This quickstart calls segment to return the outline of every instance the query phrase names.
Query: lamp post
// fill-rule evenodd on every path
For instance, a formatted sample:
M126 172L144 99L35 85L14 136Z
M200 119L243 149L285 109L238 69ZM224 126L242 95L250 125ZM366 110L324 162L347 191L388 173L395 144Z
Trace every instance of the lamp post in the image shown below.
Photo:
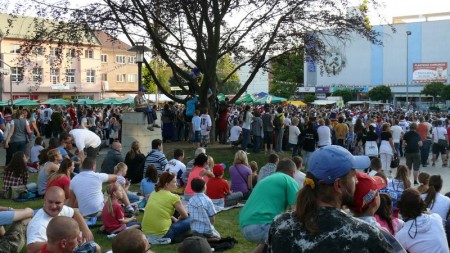
M409 49L408 51L409 45L409 36L411 35L411 31L406 31L406 101L408 111L409 109L409 72L408 74L409 68Z
M136 52L136 62L138 65L138 89L139 91L142 87L142 64L144 61L144 53L149 51L151 50L147 47L143 45L145 44L142 42L136 42L134 46L127 50L131 52Z
M10 76L10 102L11 108L13 105L13 100L12 83L12 66L11 66L1 59L0 58L0 62L1 62L5 65L9 67L9 73L6 69L0 68L0 74L6 75L9 74Z

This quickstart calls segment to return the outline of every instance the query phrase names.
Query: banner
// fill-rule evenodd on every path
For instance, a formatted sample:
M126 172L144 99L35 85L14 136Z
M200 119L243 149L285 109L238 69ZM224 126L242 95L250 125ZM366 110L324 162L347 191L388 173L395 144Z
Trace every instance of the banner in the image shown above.
M447 62L439 62L437 63L414 63L413 66L413 78L412 82L415 83L423 83L438 82L447 83L447 79L448 75L447 70Z

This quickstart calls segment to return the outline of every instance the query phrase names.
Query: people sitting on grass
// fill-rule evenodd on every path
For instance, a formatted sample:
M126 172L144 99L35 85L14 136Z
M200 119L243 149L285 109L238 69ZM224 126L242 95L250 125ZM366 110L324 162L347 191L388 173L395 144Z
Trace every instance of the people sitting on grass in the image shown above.
M140 186L141 196L144 196L145 200L147 200L151 193L154 191L156 183L158 182L158 176L156 167L154 165L150 165L146 170L145 178L142 179Z
M165 166L166 166L168 162L164 153L163 152L163 144L161 140L159 139L154 139L152 142L152 148L148 154L147 155L144 164L144 176L145 174L145 168L152 164L156 167L158 172L158 176L159 176L164 172Z
M249 197L253 188L252 179L253 175L251 170L249 167L247 155L245 151L239 149L235 154L233 165L230 167L229 171L231 183L231 190L234 192L242 192L243 196L245 200Z
M46 244L48 240L46 232L49 222L55 217L59 216L72 217L78 224L81 231L82 240L86 242L86 243L77 248L76 252L85 252L82 250L88 250L100 252L100 248L97 244L93 242L94 237L82 216L78 210L64 205L65 199L64 190L56 186L49 188L44 197L44 204L43 208L39 209L30 222L27 229L27 252L32 253L36 253Z
M221 237L220 234L214 227L216 211L213 203L209 197L205 194L206 186L205 181L199 178L194 178L191 182L191 188L195 193L190 199L187 206L190 217L191 218L190 223L191 230L192 230L194 235L196 235L208 238L210 240L220 240Z
M417 188L417 189L421 194L427 192L429 187L430 174L429 176L429 174L425 172L421 172L418 176L418 180L420 185Z
M268 157L268 163L261 167L261 168L258 175L258 181L260 181L264 179L266 177L276 172L277 165L279 161L279 158L277 154L270 154Z
M112 253L126 253L135 252L139 253L141 252L150 253L154 253L151 250L151 246L148 241L144 233L137 229L128 229L118 234L113 240L112 243Z
M88 218L95 217L99 217L103 208L104 199L102 191L102 187L103 183L112 183L117 181L117 175L111 175L103 173L96 173L96 162L94 158L86 157L83 162L81 172L73 178L70 185L71 195L69 205L72 207L78 207L80 212L83 216Z
M142 165L143 164L145 160L145 156L141 151L141 146L140 142L136 141L133 141L131 145L130 151L128 151L125 157L125 163L128 167L129 168L128 175L128 179L130 179L132 184L138 183L142 181L144 173L144 169Z
M196 149L194 153L194 158L187 162L186 167L186 171L187 172L183 173L182 179L185 185L187 183L188 179L190 173L194 167L194 163L195 159L198 155L202 153L206 155L206 150L203 148L200 147ZM206 168L207 170L211 170L213 168L207 167Z
M113 142L112 143L111 148L108 152L103 161L101 167L101 172L104 173L109 174L113 174L114 172L114 167L118 164L124 161L124 160L121 153L122 151L122 144L117 140Z
M0 207L0 252L12 252L16 253L21 252L23 246L26 239L26 232L27 226L30 220L33 216L33 210L29 208L21 209L14 209L11 207ZM5 225L9 226L5 232Z
M242 140L241 135L242 131L242 127L239 125L243 125L239 123L238 119L234 119L236 120L233 120L233 125L230 130L230 135L229 139L233 148L236 148L241 144Z
M42 247L39 253L64 253L75 252L79 244L78 237L79 237L80 229L78 223L73 219L69 217L57 216L49 222L46 233L48 240ZM89 252L88 250L83 252Z
M259 169L258 165L256 161L250 161L249 164L249 166L252 172L252 187L253 189L256 185L258 181L258 173Z
M208 161L208 157L203 153L201 153L195 158L194 163L194 167L190 173L186 185L184 193L184 199L188 202L189 198L193 196L195 192L192 190L191 185L191 181L195 178L200 178L204 180L206 182L208 182L209 178L215 177L214 176L214 174L206 169L206 168Z
M29 176L28 169L26 164L26 160L27 160L25 155L21 150L12 155L11 162L4 168L3 179L3 190L6 198L11 198L11 187L20 186L25 186L28 184L28 180Z
M58 171L59 167L60 167L59 160L63 160L60 152L56 149L52 149L47 152L47 157L48 159L46 163L39 169L37 185L38 187L38 194L40 195L44 195L47 187L47 180L50 174L54 173L54 172Z
M116 181L122 188L124 192L125 193L121 199L125 201L125 203L134 203L139 201L139 197L135 194L128 191L131 183L125 177L127 174L128 169L127 165L123 162L119 162L113 169L115 175L117 175L117 179Z
M33 147L31 147L30 153L30 157L29 162L37 166L35 167L38 168L39 162L39 156L42 150L44 149L45 143L42 137L36 137L35 142Z
M147 235L149 235L154 238L168 238L173 242L181 241L184 234L190 230L190 218L185 208L181 202L180 197L181 196L171 193L177 189L176 176L172 173L168 172L164 172L160 177L158 182L155 187L155 191L151 193L144 211L144 215L142 221L142 231ZM176 210L178 217L174 216Z
M216 206L225 207L236 205L243 197L242 192L232 192L228 183L227 180L223 179L224 169L221 164L216 164L213 168L213 173L215 177L209 179L206 185L206 194L212 201Z
M70 177L74 170L74 162L69 158L64 158L58 170L50 175L49 176L47 180L47 186L46 184L47 189L48 189L54 186L57 186L64 190L66 202L67 204L70 198L70 185L71 179Z
M177 182L179 187L183 187L184 186L184 182L182 180L182 176L186 171L186 165L182 162L184 159L184 151L180 149L175 149L174 152L174 158L172 159L166 164L165 171L171 172L175 174L177 178Z
M129 228L140 228L140 225L137 221L136 223L137 219L134 215L126 219L123 209L118 200L123 199L125 194L123 189L119 183L112 183L106 186L106 192L107 198L102 211L102 220L105 232L112 234L116 234L120 232Z

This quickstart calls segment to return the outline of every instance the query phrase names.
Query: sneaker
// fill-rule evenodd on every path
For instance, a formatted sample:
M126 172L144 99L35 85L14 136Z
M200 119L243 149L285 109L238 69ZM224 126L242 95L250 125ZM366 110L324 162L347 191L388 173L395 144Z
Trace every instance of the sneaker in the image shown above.
M153 124L153 127L158 128L162 128L157 124Z
M151 131L154 131L154 128L152 126L148 126L147 129Z

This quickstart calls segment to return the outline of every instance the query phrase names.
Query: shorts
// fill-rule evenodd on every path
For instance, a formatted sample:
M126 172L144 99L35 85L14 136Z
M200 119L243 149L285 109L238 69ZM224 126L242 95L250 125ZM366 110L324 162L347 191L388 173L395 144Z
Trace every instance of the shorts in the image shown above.
M439 143L433 143L432 148L432 153L436 155L440 153L441 155L446 154L446 147L438 144Z
M210 138L209 134L207 135L201 135L201 139L202 143L209 143L209 138Z
M264 244L267 242L269 230L271 224L254 224L252 225L248 225L240 228L241 233L244 237L248 241L260 244Z
M13 223L14 213L16 212L12 211L3 211L1 212L0 213L0 226L7 225L9 225Z
M267 144L272 144L273 131L264 131L264 143Z
M201 136L200 138L201 134L201 131L195 131L192 139L192 142L197 143L199 143L201 140Z

